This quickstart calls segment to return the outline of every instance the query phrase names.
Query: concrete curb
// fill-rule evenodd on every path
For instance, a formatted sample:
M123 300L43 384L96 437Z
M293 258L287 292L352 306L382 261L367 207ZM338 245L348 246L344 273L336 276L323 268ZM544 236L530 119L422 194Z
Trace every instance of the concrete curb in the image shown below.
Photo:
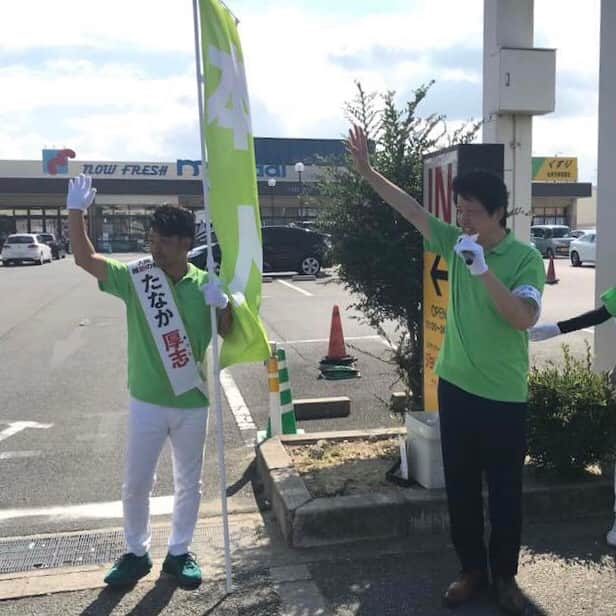
M337 431L275 437L257 446L257 468L281 531L290 547L305 548L375 539L406 538L419 535L441 534L450 528L445 490L427 490L418 485L407 488L392 486L391 490L366 494L315 498L309 493L304 481L294 467L285 446L315 443L320 440L384 439L404 434L405 428L396 429ZM544 482L529 474L525 483L523 499L525 518L531 520L566 520L593 514L601 510L611 510L613 503L613 481L600 478L567 483Z
M101 588L106 585L102 580L109 565L93 565L89 567L67 567L60 569L50 569L43 571L30 571L0 575L0 601L5 601L9 599L20 599L24 597L34 597L59 592L69 592L77 590L89 590L95 588ZM160 569L161 562L152 567L152 571L140 581L142 583L150 578L155 580L154 571Z
M316 275L296 275L292 276L292 281L316 281L317 279Z
M296 419L301 421L321 419L328 419L342 417L349 417L351 410L351 400L347 397L342 396L340 397L331 397L304 399L299 399L294 401L294 410Z
M0 601L65 592L71 592L107 587L103 580L105 574L110 564L79 567L55 568L42 571L31 571L0 575ZM150 583L154 584L159 577L163 559L155 559L153 563L152 571L146 576L139 580L138 584Z

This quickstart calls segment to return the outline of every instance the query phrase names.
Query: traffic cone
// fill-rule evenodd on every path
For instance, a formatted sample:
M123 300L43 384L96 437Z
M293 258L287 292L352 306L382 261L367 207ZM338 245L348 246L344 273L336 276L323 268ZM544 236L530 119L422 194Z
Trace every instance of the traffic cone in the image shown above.
M355 362L355 358L347 354L344 339L340 314L338 305L334 305L332 313L328 351L327 356L321 360L321 364L330 365L347 366Z
M545 282L547 284L555 284L559 282L559 279L557 279L555 274L554 257L550 255L548 270Z
M321 373L320 378L331 380L354 378L360 377L359 371L352 365L356 362L356 358L348 354L346 350L342 328L339 306L334 305L332 315L328 352L327 356L322 359L319 366Z

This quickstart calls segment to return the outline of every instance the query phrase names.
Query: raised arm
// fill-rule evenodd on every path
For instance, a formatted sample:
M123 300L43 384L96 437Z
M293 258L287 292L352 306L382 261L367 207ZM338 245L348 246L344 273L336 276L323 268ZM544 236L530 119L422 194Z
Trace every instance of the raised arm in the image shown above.
M97 254L87 234L85 226L85 213L93 201L97 190L91 187L92 178L82 174L70 180L67 196L67 201L70 243L76 264L102 282L106 281L107 269L104 257Z
M414 226L426 239L430 240L429 215L419 202L385 177L374 169L370 164L368 150L367 139L363 129L355 124L350 130L346 144L347 150L352 158L355 169L368 183L380 197Z

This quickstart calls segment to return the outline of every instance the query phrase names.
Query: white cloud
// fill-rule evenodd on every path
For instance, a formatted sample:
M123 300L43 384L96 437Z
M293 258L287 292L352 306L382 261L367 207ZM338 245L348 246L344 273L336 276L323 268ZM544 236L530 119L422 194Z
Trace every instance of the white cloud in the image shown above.
M344 23L322 16L307 15L293 8L274 10L242 20L242 40L246 58L251 95L283 120L286 132L293 136L328 136L318 133L323 123L338 124L344 129L344 119L341 112L344 103L355 95L354 79L361 81L367 91L375 90L382 92L393 89L406 94L429 78L450 78L446 71L433 73L425 62L400 61L396 63L354 70L348 70L331 61L331 55L366 56L374 48L385 47L392 52L409 51L423 52L427 49L442 49L475 39L477 47L481 44L481 2L455 3L442 1L438 2L415 2L407 11L363 16ZM476 27L459 28L462 19L466 24L476 22ZM466 80L468 76L456 72L454 77ZM301 23L301 28L292 26Z
M0 51L7 59L0 70L0 157L38 158L44 142L68 142L85 158L169 159L187 155L181 148L194 146L188 135L197 128L196 95L191 57L193 52L192 3L163 0L109 0L98 2L22 0L12 4L0 22ZM253 116L254 133L264 136L337 137L346 129L342 105L355 95L354 80L360 80L367 91L397 90L402 100L416 87L434 77L447 93L466 86L480 87L481 65L473 69L474 54L462 64L459 50L480 50L483 37L483 0L416 0L400 10L358 13L360 4L346 14L342 5L333 13L319 13L315 6L276 1L261 3L236 1L233 8L239 17L251 103L260 112ZM580 157L581 176L594 173L596 150L596 118L592 108L597 73L599 1L592 0L581 5L577 0L536 0L535 5L536 45L557 47L557 68L568 76L559 80L557 114L535 120L535 152L542 153L558 151ZM435 98L452 119L481 114L481 109L467 113L473 99L466 94L464 112L458 113L463 96L443 99ZM169 57L164 73L156 75L155 61ZM174 68L174 58L186 58ZM350 58L348 65L333 58ZM278 134L267 133L275 125Z
M538 156L552 156L557 155L578 157L578 173L580 181L596 181L597 136L597 115L583 115L572 117L547 116L534 119L533 126L533 152Z
M145 78L139 71L129 66L107 65L97 66L89 62L78 61L73 63L63 62L61 68L44 66L40 69L31 69L23 67L0 70L0 81L3 85L3 95L0 99L0 113L9 113L51 106L64 107L85 106L120 106L127 108L154 106L174 95L178 91L185 94L192 81L181 76L164 79Z
M112 50L118 45L134 49L173 51L191 51L193 47L192 28L192 2L172 2L165 0L108 0L97 2L77 0L59 0L55 2L40 0L21 0L10 4L10 11L5 9L0 25L0 50L26 50L39 47L81 47Z
M73 63L66 62L52 70L47 67L40 70L23 68L0 71L0 82L4 84L6 95L0 99L0 116L3 126L11 126L11 140L0 139L0 157L37 157L43 144L59 141L76 149L80 158L98 158L102 159L169 158L163 143L176 131L193 125L197 131L196 90L193 77L186 74L163 79L146 78L136 68L113 65L96 66L90 62L77 61ZM38 144L28 127L42 110L49 121L40 131ZM64 135L58 135L58 123L65 131Z

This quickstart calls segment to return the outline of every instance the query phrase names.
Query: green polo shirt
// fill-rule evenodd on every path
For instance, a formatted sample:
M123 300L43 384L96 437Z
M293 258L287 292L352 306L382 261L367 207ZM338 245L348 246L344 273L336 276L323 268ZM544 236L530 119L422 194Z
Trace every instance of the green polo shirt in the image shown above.
M612 287L601 294L600 298L605 307L612 317L616 317L616 287Z
M134 398L156 405L177 408L194 408L208 406L207 397L199 390L195 388L179 396L175 396L134 287L127 265L112 259L106 259L107 267L107 280L98 284L101 290L124 300L126 307L128 342L128 390ZM190 341L195 360L200 364L203 360L206 350L211 338L210 310L205 303L201 289L207 280L207 274L189 263L187 272L183 278L176 283L167 275L167 279Z
M449 275L449 299L444 340L435 367L436 374L467 392L488 399L509 402L526 402L528 395L528 333L512 327L498 312L482 281L471 274L461 258L452 250L462 230L431 216L430 221L431 240L425 242L425 248L447 259ZM535 248L516 239L509 231L503 240L486 253L486 262L491 271L510 291L527 284L543 292L545 273L542 257Z

